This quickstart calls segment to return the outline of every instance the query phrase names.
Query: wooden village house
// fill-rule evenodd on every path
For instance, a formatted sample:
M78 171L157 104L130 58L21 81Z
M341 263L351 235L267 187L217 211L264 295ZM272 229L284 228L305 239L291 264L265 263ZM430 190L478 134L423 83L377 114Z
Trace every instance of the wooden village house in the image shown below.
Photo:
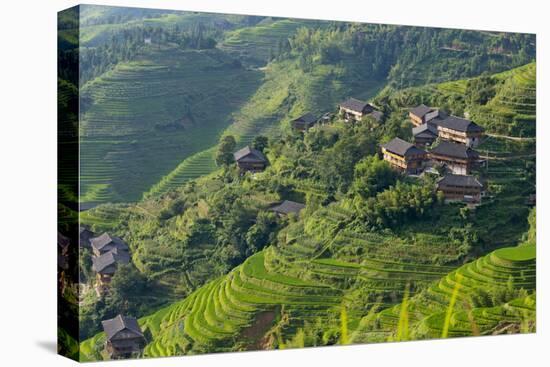
M420 105L409 110L409 117L412 124L416 127L430 122L434 123L436 118L443 118L446 116L444 112L434 108L429 107L423 104Z
M479 154L474 150L463 144L455 143L447 141L443 141L429 152L429 158L437 164L443 165L449 169L452 173L460 175L466 175L470 174L471 170L479 161Z
M375 110L373 106L366 102L354 98L350 98L343 102L338 105L339 111L342 115L345 121L359 121L365 116L371 114Z
M256 172L261 172L266 168L267 164L267 159L263 153L253 148L247 146L234 153L234 158L238 167L241 171Z
M448 174L440 179L437 184L437 190L443 193L445 201L458 201L465 202L469 204L480 204L483 190L483 185L474 176L468 175L462 175Z
M120 252L124 251L128 252L129 250L128 245L124 241L117 237L111 236L107 233L103 233L103 234L97 237L89 239L90 241L93 253L96 257L104 254L116 248Z
M284 200L284 201L270 208L270 211L272 211L276 213L280 216L286 216L292 213L299 214L299 212L305 208L304 204L288 200Z
M112 319L102 321L102 325L106 336L105 349L111 359L129 358L138 355L147 343L136 318L119 315Z
M297 131L306 131L310 128L316 123L318 119L312 114L311 113L307 113L291 121L292 127Z
M412 144L399 138L395 138L382 146L383 159L389 163L392 166L409 174L417 174L421 172L423 168L423 164L428 154L423 150L418 148Z
M431 124L425 123L419 126L413 127L412 131L414 142L417 147L422 148L432 145L434 141L438 138L438 131L437 127Z
M109 288L111 280L117 269L117 264L128 264L130 261L130 257L128 251L119 251L116 247L110 251L100 256L92 258L92 268L96 273L97 281L96 286L96 290L99 295L106 293Z
M469 120L453 116L448 116L438 123L437 127L439 138L467 145L469 147L474 147L478 146L483 135L483 130L480 126Z

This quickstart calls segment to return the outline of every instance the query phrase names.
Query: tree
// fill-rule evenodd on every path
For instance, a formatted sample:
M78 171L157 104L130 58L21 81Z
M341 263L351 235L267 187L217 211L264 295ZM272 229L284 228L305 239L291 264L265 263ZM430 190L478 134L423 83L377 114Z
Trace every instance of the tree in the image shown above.
M252 142L252 147L257 150L263 153L269 142L267 137L262 135L259 135L255 137Z
M379 159L377 155L373 155L365 158L356 164L354 174L353 191L365 199L389 187L394 184L399 174L387 164L384 160Z
M275 239L275 233L278 226L278 223L276 214L272 212L265 212L263 211L258 213L255 224L250 227L246 235L246 240L248 247L248 256L249 256L261 250L272 241Z
M232 164L234 161L233 153L236 147L236 142L235 138L231 135L227 135L222 137L219 143L215 158L215 161L218 166L226 166Z
M122 301L127 301L132 299L136 296L141 296L146 293L148 286L147 278L131 264L122 265L118 264L117 270L110 283L110 291L113 299L118 299Z

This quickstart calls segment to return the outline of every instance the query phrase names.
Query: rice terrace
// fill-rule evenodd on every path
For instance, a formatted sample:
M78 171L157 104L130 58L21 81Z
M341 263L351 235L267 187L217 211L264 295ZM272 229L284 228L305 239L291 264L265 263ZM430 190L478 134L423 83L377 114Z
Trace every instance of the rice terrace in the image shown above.
M193 12L82 5L59 13L59 57L58 98L60 151L59 162L59 251L60 353L81 361L157 357L198 354L536 332L536 84L535 35L512 33L202 13ZM73 231L78 228L78 246L70 246Z

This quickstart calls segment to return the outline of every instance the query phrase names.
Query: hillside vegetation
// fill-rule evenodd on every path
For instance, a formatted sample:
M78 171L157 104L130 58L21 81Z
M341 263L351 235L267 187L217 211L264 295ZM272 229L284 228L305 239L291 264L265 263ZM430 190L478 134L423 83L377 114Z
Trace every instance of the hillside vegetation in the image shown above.
M142 357L220 352L526 332L535 331L536 214L530 199L535 190L536 142L534 37L530 35L192 13L148 12L123 13L92 7L85 14L86 69L81 87L81 201L98 205L79 214L80 222L96 233L108 232L122 238L130 246L131 264L114 274L108 295L95 295L90 250L81 250L80 359L87 361L106 359L101 321L122 314L138 317L147 342ZM479 206L445 202L443 195L435 190L438 173L415 176L401 175L379 156L380 145L396 137L412 141L408 109L423 103L478 122L487 134L477 149L483 162L471 172L484 183L484 195ZM355 123L346 122L337 111L337 104L350 96L368 100L384 114L378 119L367 117ZM263 152L269 162L265 171L253 174L238 171L232 153L247 144ZM308 111L317 116L330 112L327 122L300 133L291 128L291 121ZM277 215L271 208L285 199L305 204L300 214ZM60 77L60 109L72 99L77 88ZM62 197L76 197L69 187L59 187ZM68 208L62 215L75 216Z
M335 104L351 95L366 99L372 97L386 84L398 87L443 81L498 71L528 62L534 54L534 46L529 35L326 22L290 19L150 10L123 11L119 8L81 6L81 58L82 201L89 204L136 201L144 195L161 194L181 183L212 171L213 163L205 151L212 148L223 131L238 136L242 145L259 133L276 134L282 120L284 127L288 120L306 111L317 113L332 110ZM60 32L60 42L70 42L68 33ZM508 122L509 112L499 109L503 121ZM502 100L516 101L503 93Z
M533 330L534 306L534 247L510 248L525 239L529 209L526 200L533 191L534 141L520 141L498 136L488 138L479 148L487 154L488 163L477 170L488 182L487 196L475 210L469 210L461 204L445 205L434 192L432 178L413 179L391 174L375 155L379 142L406 130L406 110L391 108L384 124L368 120L352 126L336 118L331 124L314 128L302 135L289 132L270 140L266 153L272 165L262 174L240 176L233 167L223 167L209 175L131 206L100 206L85 213L81 218L95 230L109 230L122 235L130 243L135 264L151 282L170 287L171 292L164 294L166 304L178 296L181 300L140 319L149 341L143 356L160 356L236 350L265 349L438 337L446 329L447 336L476 335ZM269 204L283 199L306 201L307 207L300 217L267 218ZM429 297L442 286L449 293L420 311L407 309L407 337L400 330L403 299L408 307ZM446 311L457 279L467 275L475 280L462 285L474 289L460 296L448 322ZM101 333L82 343L82 350L88 359L104 358L96 352L104 337ZM464 317L468 320L468 308L463 308L464 299L475 315L476 328L464 326ZM137 296L129 299L130 305L141 298ZM516 312L523 307L527 313Z
M443 109L458 116L466 116L485 128L490 133L518 137L534 137L536 133L536 63L529 64L500 73L473 78L456 80L442 83L404 89L397 92L388 87L378 98L378 103L390 106L395 109L402 109L422 103L433 106L438 106Z

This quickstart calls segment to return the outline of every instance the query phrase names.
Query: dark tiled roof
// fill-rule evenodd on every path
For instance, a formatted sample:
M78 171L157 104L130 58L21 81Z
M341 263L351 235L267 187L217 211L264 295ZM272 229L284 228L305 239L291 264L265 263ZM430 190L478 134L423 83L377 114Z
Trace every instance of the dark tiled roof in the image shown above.
M277 205L273 206L270 210L280 214L299 213L302 209L306 208L304 204L287 200L284 200L283 202Z
M114 264L116 264L116 262L114 254L110 251L98 257L93 257L92 260L93 266L92 264L92 269L98 273L102 273L105 269Z
M382 112L376 110L372 112L367 116L370 116L376 120L376 121L380 122L384 116Z
M462 144L445 141L442 141L440 144L433 148L430 152L436 154L451 157L465 159L478 159L479 155L476 151Z
M417 137L415 136L437 137L438 135L437 127L431 124L426 123L421 125L420 125L412 129L413 136Z
M79 229L79 242L81 246L86 247L90 246L91 244L90 240L94 235L94 233L86 228L87 227L80 226Z
M247 146L243 148L234 153L234 160L239 161L246 157L248 157L250 161L251 160L256 161L266 162L267 160L263 153L255 149L248 146Z
M448 116L442 120L439 124L439 126L458 131L463 132L480 132L484 130L480 126L469 120L461 118L454 116Z
M111 265L119 263L122 264L128 264L130 260L130 256L128 252L124 250L119 250L115 247L114 249L103 254L97 257L93 257L92 260L93 264L92 268L97 272L101 272L105 269Z
M441 178L438 182L438 187L442 185L458 186L465 187L477 187L482 188L483 186L474 176L468 175L461 175L449 174Z
M354 98L350 98L342 103L341 102L339 106L343 108L362 113L366 110L372 110L372 105L371 107L369 103Z
M108 340L110 340L118 333L123 330L128 330L135 334L138 337L144 337L136 318L119 315L112 319L102 321L103 328Z
M382 147L391 152L397 154L401 156L405 156L411 154L421 154L425 153L425 151L416 147L412 144L399 138L395 138L390 141L382 146Z
M420 105L409 110L410 113L416 116L421 118L425 116L428 113L433 111L434 109L431 108L423 104Z
M107 233L103 233L103 234L97 237L93 238L90 239L90 242L93 248L100 250L104 247L111 243L115 243L116 247L124 248L128 248L127 244L119 238L117 237L111 236Z
M312 124L316 122L317 120L317 118L312 114L308 112L308 113L305 114L293 120L293 122L298 122L308 124Z

